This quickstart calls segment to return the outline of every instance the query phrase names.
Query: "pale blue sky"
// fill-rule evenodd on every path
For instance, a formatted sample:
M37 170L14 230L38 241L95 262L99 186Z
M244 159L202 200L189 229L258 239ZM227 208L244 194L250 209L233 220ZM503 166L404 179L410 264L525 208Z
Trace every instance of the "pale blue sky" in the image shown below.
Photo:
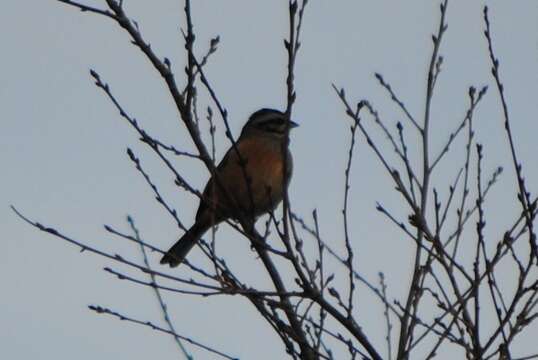
M193 146L181 124L163 84L145 58L129 42L128 36L109 20L50 1L5 0L0 13L0 36L2 47L0 78L0 163L2 167L0 194L0 225L3 249L0 253L0 324L0 354L10 359L124 359L177 358L177 351L170 337L89 312L87 304L101 304L139 318L159 322L161 315L149 289L118 281L100 269L112 264L92 254L79 254L78 249L23 224L8 208L13 204L30 217L98 247L136 259L139 250L124 241L110 237L101 226L107 224L126 230L125 215L132 214L145 240L165 249L180 235L173 222L154 201L152 193L127 159L126 146L133 148L186 222L191 225L197 203L193 196L179 192L156 158L138 143L136 134L121 118L103 94L92 84L88 69L97 70L131 114L165 142L193 152ZM296 72L297 101L293 116L302 126L291 136L296 169L289 193L295 210L307 217L317 207L323 235L335 248L343 251L341 217L343 175L349 138L349 122L330 84L345 87L350 100L370 99L389 124L404 119L377 83L372 73L380 71L404 100L411 112L420 118L423 111L427 64L431 51L431 35L439 21L439 1L350 0L310 1L306 14ZM486 2L490 7L493 35L521 159L530 190L537 190L536 144L538 103L538 2L530 0L508 1L481 1L455 0L448 5L448 30L441 51L445 59L433 105L433 149L436 154L450 129L454 129L466 112L468 86L490 85L490 90L476 114L477 138L485 148L484 172L489 175L498 164L507 169L486 206L489 218L486 234L493 237L512 223L516 208L514 172L510 162L497 93L492 82L483 30L482 7ZM229 113L232 129L236 135L249 114L260 107L284 107L285 56L282 42L287 30L287 1L221 1L197 0L192 2L199 55L205 51L210 38L220 34L219 50L211 59L206 72ZM412 252L411 244L373 209L378 200L404 219L407 214L386 175L361 137L352 171L351 230L358 268L367 278L376 279L378 271L385 271L391 297L402 297L407 287ZM192 298L165 294L178 332L243 359L279 359L285 354L281 343L245 300L238 298ZM183 46L178 27L184 25L181 0L154 1L124 0L128 11L138 22L144 35L160 55L170 58L178 75L183 71ZM235 268L253 282L261 277L246 243L223 225L218 233L219 247ZM377 347L385 349L382 309L362 287L358 295L359 321ZM462 144L460 140L434 180L443 195L462 162ZM181 159L175 163L192 183L202 188L208 172L193 160ZM228 147L220 122L216 122L220 133L217 139L218 158ZM521 355L538 352L529 336L520 342ZM211 355L193 350L198 359L211 359ZM454 355L440 352L439 358L452 359Z

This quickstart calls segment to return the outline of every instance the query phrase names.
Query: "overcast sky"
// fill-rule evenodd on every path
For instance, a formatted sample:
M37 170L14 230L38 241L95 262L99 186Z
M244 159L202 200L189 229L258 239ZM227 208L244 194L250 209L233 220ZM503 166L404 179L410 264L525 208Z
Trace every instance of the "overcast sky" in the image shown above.
M0 72L0 222L2 250L0 254L0 354L7 359L170 359L179 357L173 341L148 329L89 312L87 304L103 305L141 319L162 322L152 291L113 278L101 269L111 263L25 225L9 208L10 203L31 218L62 230L65 234L111 252L140 260L137 248L104 232L103 223L127 231L126 214L133 216L145 240L165 249L181 234L155 201L150 190L128 160L125 149L132 147L188 225L193 221L198 200L177 190L170 175L145 147L89 78L90 67L98 71L130 113L152 133L184 150L195 151L161 81L142 54L130 44L128 36L109 20L51 1L4 0L0 14L1 63ZM342 213L344 172L350 124L330 84L345 88L351 102L369 98L390 125L405 119L375 81L374 72L381 72L419 119L423 113L427 66L432 48L431 36L439 22L439 1L425 0L310 0L306 12L296 73L297 99L293 119L301 125L290 140L296 166L289 193L295 210L306 217L317 208L323 235L343 253ZM506 169L487 205L488 225L486 231L492 242L512 223L517 209L515 180L503 128L501 108L491 79L482 16L483 4L489 4L495 48L500 61L518 151L530 191L537 192L538 175L536 135L538 131L538 4L535 0L487 1L453 0L448 4L448 30L441 51L445 59L432 109L433 153L439 151L448 131L455 128L466 112L468 86L490 85L490 90L476 113L477 140L485 145L484 173L489 174L499 165ZM193 6L198 55L204 53L210 38L220 34L219 50L211 59L206 71L228 113L235 136L251 112L263 107L284 108L286 55L282 43L287 31L287 1L223 1L195 0ZM351 178L351 232L359 271L374 282L379 271L385 271L391 297L402 299L409 283L413 245L374 210L378 200L405 221L407 214L402 201L363 138L359 138ZM285 352L278 338L247 302L240 298L198 298L165 294L178 332L243 359L280 359ZM178 77L182 72L184 52L179 26L184 26L181 0L124 0L126 8L156 52L171 59ZM259 279L255 258L245 242L223 225L216 236L223 254L248 281ZM377 347L385 354L382 309L362 287L358 290L359 322ZM461 140L434 179L443 195L463 162ZM192 183L201 188L209 175L202 165L186 158L175 163ZM537 352L536 339L529 335L517 343L520 356ZM228 145L221 123L217 123L217 157L221 157ZM213 356L189 347L197 359L209 359ZM440 352L439 359L453 359L454 354ZM86 2L103 8L104 0ZM203 258L197 249L191 256L194 260ZM153 265L159 257L152 253ZM176 273L186 275L182 267Z

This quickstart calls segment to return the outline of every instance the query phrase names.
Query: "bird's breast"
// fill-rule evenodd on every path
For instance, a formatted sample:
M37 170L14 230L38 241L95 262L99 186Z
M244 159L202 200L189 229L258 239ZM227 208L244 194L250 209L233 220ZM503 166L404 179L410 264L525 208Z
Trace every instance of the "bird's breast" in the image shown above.
M240 169L241 178L235 183L240 186L232 191L236 193L240 202L245 208L249 208L251 200L249 190L252 195L252 199L255 205L255 211L257 215L270 210L277 206L282 199L284 189L289 182L289 176L291 175L292 161L291 156L286 149L283 157L283 151L281 142L273 141L260 141L260 139L254 140L244 140L239 145L239 150L246 163L244 167L247 175L247 181L245 181L245 173Z

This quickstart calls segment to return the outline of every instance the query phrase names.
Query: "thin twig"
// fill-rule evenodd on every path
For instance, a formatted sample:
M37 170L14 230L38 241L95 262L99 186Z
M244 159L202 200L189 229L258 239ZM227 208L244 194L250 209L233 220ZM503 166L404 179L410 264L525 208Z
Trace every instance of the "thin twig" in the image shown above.
M194 340L158 326L148 321L144 321L135 319L124 315L109 309L100 306L94 305L89 305L88 308L93 311L99 314L105 314L113 316L123 321L125 321L148 327L156 331L168 334L187 342L188 342L207 351L225 358L232 360L239 360L239 359L228 355L224 353Z
M165 303L163 298L158 287L158 284L154 274L149 273L149 275L153 290L163 315L164 320L167 325L169 330L174 333L177 333L174 326L171 321L167 306ZM139 231L135 225L134 221L131 216L127 216L127 221L136 239L139 241L141 240L140 236ZM187 359L191 360L193 359L182 343L179 337L174 336L175 341L180 350ZM149 269L151 269L145 247L144 245L140 244L140 248L145 266Z
M349 236L348 221L348 203L350 184L350 175L353 156L353 151L355 143L355 137L357 125L351 125L351 141L348 153L348 159L345 173L344 196L344 206L342 211L344 223L345 245L347 253L346 266L348 268L349 278L349 293L347 309L348 317L352 319L353 305L353 296L355 288L353 273L354 273L353 264L353 252Z

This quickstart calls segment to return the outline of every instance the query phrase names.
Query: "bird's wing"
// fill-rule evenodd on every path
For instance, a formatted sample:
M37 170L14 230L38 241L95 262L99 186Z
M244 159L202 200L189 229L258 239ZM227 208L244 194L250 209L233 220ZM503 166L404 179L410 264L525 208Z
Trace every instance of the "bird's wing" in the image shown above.
M245 153L245 142L236 142L237 149L231 147L224 156L216 169L221 185L224 185L230 188L229 186L237 182L236 176L241 170L239 162L238 150L240 154ZM217 204L223 205L222 203L225 197L214 176L211 177L205 187L202 195L203 197L196 215L196 220L200 220L200 218L207 214L209 210ZM243 155L240 156L245 159Z

